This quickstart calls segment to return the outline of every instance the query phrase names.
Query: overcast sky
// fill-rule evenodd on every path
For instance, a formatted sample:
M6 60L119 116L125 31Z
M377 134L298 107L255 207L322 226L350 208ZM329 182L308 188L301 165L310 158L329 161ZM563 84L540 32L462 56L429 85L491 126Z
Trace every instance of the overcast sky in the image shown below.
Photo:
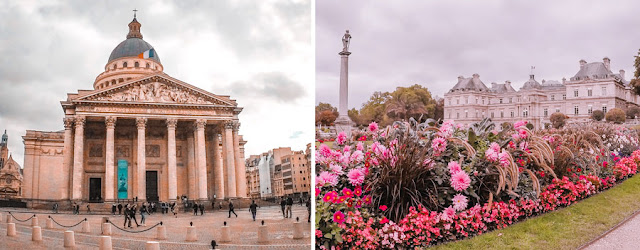
M103 71L111 52L127 35L134 8L138 9L137 19L142 24L141 31L145 40L155 48L167 74L215 94L232 96L244 110L240 115L240 132L247 141L245 156L261 153L276 147L290 147L299 151L313 140L313 106L314 94L312 33L310 0L285 1L30 1L1 1L0 2L0 129L8 129L10 151L17 162L22 166L24 147L22 137L27 129L53 131L63 130L63 112L59 101L66 100L66 93L76 93L78 89L93 89L94 78Z
M489 88L492 82L501 83L508 79L517 90L529 77L531 66L535 66L534 74L539 83L543 79L561 81L562 77L570 78L578 72L580 58L588 62L601 61L606 56L611 59L611 66L614 73L624 68L627 81L634 75L633 62L640 46L640 33L637 28L640 23L640 1L446 1L351 1L323 0L316 3L316 102L328 102L337 107L340 64L338 52L342 50L341 38L347 28L352 36L349 63L349 108L360 107L376 91L392 91L398 86L420 84L428 88L432 94L440 97L456 84L458 76L470 77L476 72Z

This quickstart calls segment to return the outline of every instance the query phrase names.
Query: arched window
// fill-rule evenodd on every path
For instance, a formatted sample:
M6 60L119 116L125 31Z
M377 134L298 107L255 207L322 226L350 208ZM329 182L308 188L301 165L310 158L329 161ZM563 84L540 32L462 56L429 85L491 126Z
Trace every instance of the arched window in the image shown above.
M114 71L117 67L117 63L114 63L112 68L113 68Z
M116 80L114 78L112 81L112 85L115 85L116 84Z
M119 80L120 83L124 81L123 77L122 79L121 77Z
M127 62L124 62L123 64L123 68L126 68L127 66Z
M150 68L150 64L148 63L146 63L146 68L149 69Z
M139 67L139 62L136 61L134 64L134 67L137 68Z

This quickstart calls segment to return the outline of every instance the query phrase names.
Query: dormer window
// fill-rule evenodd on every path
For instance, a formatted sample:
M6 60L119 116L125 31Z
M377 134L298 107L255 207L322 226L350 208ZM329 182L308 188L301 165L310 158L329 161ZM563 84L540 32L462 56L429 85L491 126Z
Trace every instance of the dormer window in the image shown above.
M134 67L137 68L139 67L139 62L136 61L134 64Z
M146 68L149 69L150 68L150 64L148 63L146 63Z
M127 68L128 65L127 62L124 62L123 64L123 68Z

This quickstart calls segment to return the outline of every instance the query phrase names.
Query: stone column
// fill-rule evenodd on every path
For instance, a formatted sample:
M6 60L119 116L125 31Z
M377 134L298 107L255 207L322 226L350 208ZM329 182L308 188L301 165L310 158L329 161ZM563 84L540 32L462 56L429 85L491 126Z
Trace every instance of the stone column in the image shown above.
M221 161L220 150L220 136L219 138L220 128L216 127L213 133L213 166L215 187L215 194L218 199L225 199L224 190L224 174L223 165Z
M110 201L114 200L115 196L114 197L115 183L114 172L116 167L114 161L115 157L114 148L114 132L117 118L110 116L105 118L106 130L106 143L105 166L105 200Z
M240 124L239 122L235 122L233 128L233 146L235 161L236 188L236 193L237 197L247 197L246 186L246 176L244 164L244 160L241 154L240 155L239 137L238 133Z
M336 133L344 132L349 138L351 135L351 131L353 126L353 122L351 120L348 115L348 58L351 53L347 51L343 51L338 54L341 56L340 86L339 95L339 116L335 121Z
M225 164L227 175L227 181L228 197L237 197L236 187L235 170L235 156L233 146L233 134L232 130L234 125L232 121L228 121L223 125L225 126L224 135L225 136L224 143L225 160Z
M187 131L187 167L188 199L197 199L197 189L196 182L197 184L196 171L195 156L194 135L193 131Z
M65 200L70 198L72 184L70 183L72 179L71 178L74 160L73 149L73 126L74 118L70 117L63 118L65 130L64 134L63 163L63 190L60 190L61 194L61 199Z
M137 164L136 173L137 192L136 197L137 195L139 201L143 201L146 200L146 143L145 139L146 131L145 133L146 128L147 118L136 118L136 122L138 134L137 151Z
M78 200L82 199L82 191L84 170L83 166L84 156L83 150L84 144L84 127L86 120L86 118L82 116L78 116L75 120L75 128L74 151L73 173L72 186L72 200Z
M195 123L196 127L197 145L196 144L197 156L196 162L197 164L198 186L198 198L201 200L208 200L207 189L207 179L206 158L205 141L205 137L204 132L207 121L203 119L198 119Z
M170 201L174 201L177 196L177 190L176 155L176 141L175 135L177 123L177 119L170 119L172 118L166 120L167 127L168 131L167 136L168 134L168 141L167 145L168 145L167 155L168 159L167 158L168 165L167 169L168 175L168 195Z

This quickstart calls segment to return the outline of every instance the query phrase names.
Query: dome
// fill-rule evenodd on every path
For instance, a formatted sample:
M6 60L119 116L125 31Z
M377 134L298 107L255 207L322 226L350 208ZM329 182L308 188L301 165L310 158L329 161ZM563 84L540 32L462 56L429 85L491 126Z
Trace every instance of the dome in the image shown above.
M120 58L129 57L134 57L150 49L153 49L153 46L152 46L141 38L137 38L129 38L120 43L112 52L109 58L109 62ZM148 58L151 59L159 63L161 63L157 53L158 52L154 50L153 56Z

